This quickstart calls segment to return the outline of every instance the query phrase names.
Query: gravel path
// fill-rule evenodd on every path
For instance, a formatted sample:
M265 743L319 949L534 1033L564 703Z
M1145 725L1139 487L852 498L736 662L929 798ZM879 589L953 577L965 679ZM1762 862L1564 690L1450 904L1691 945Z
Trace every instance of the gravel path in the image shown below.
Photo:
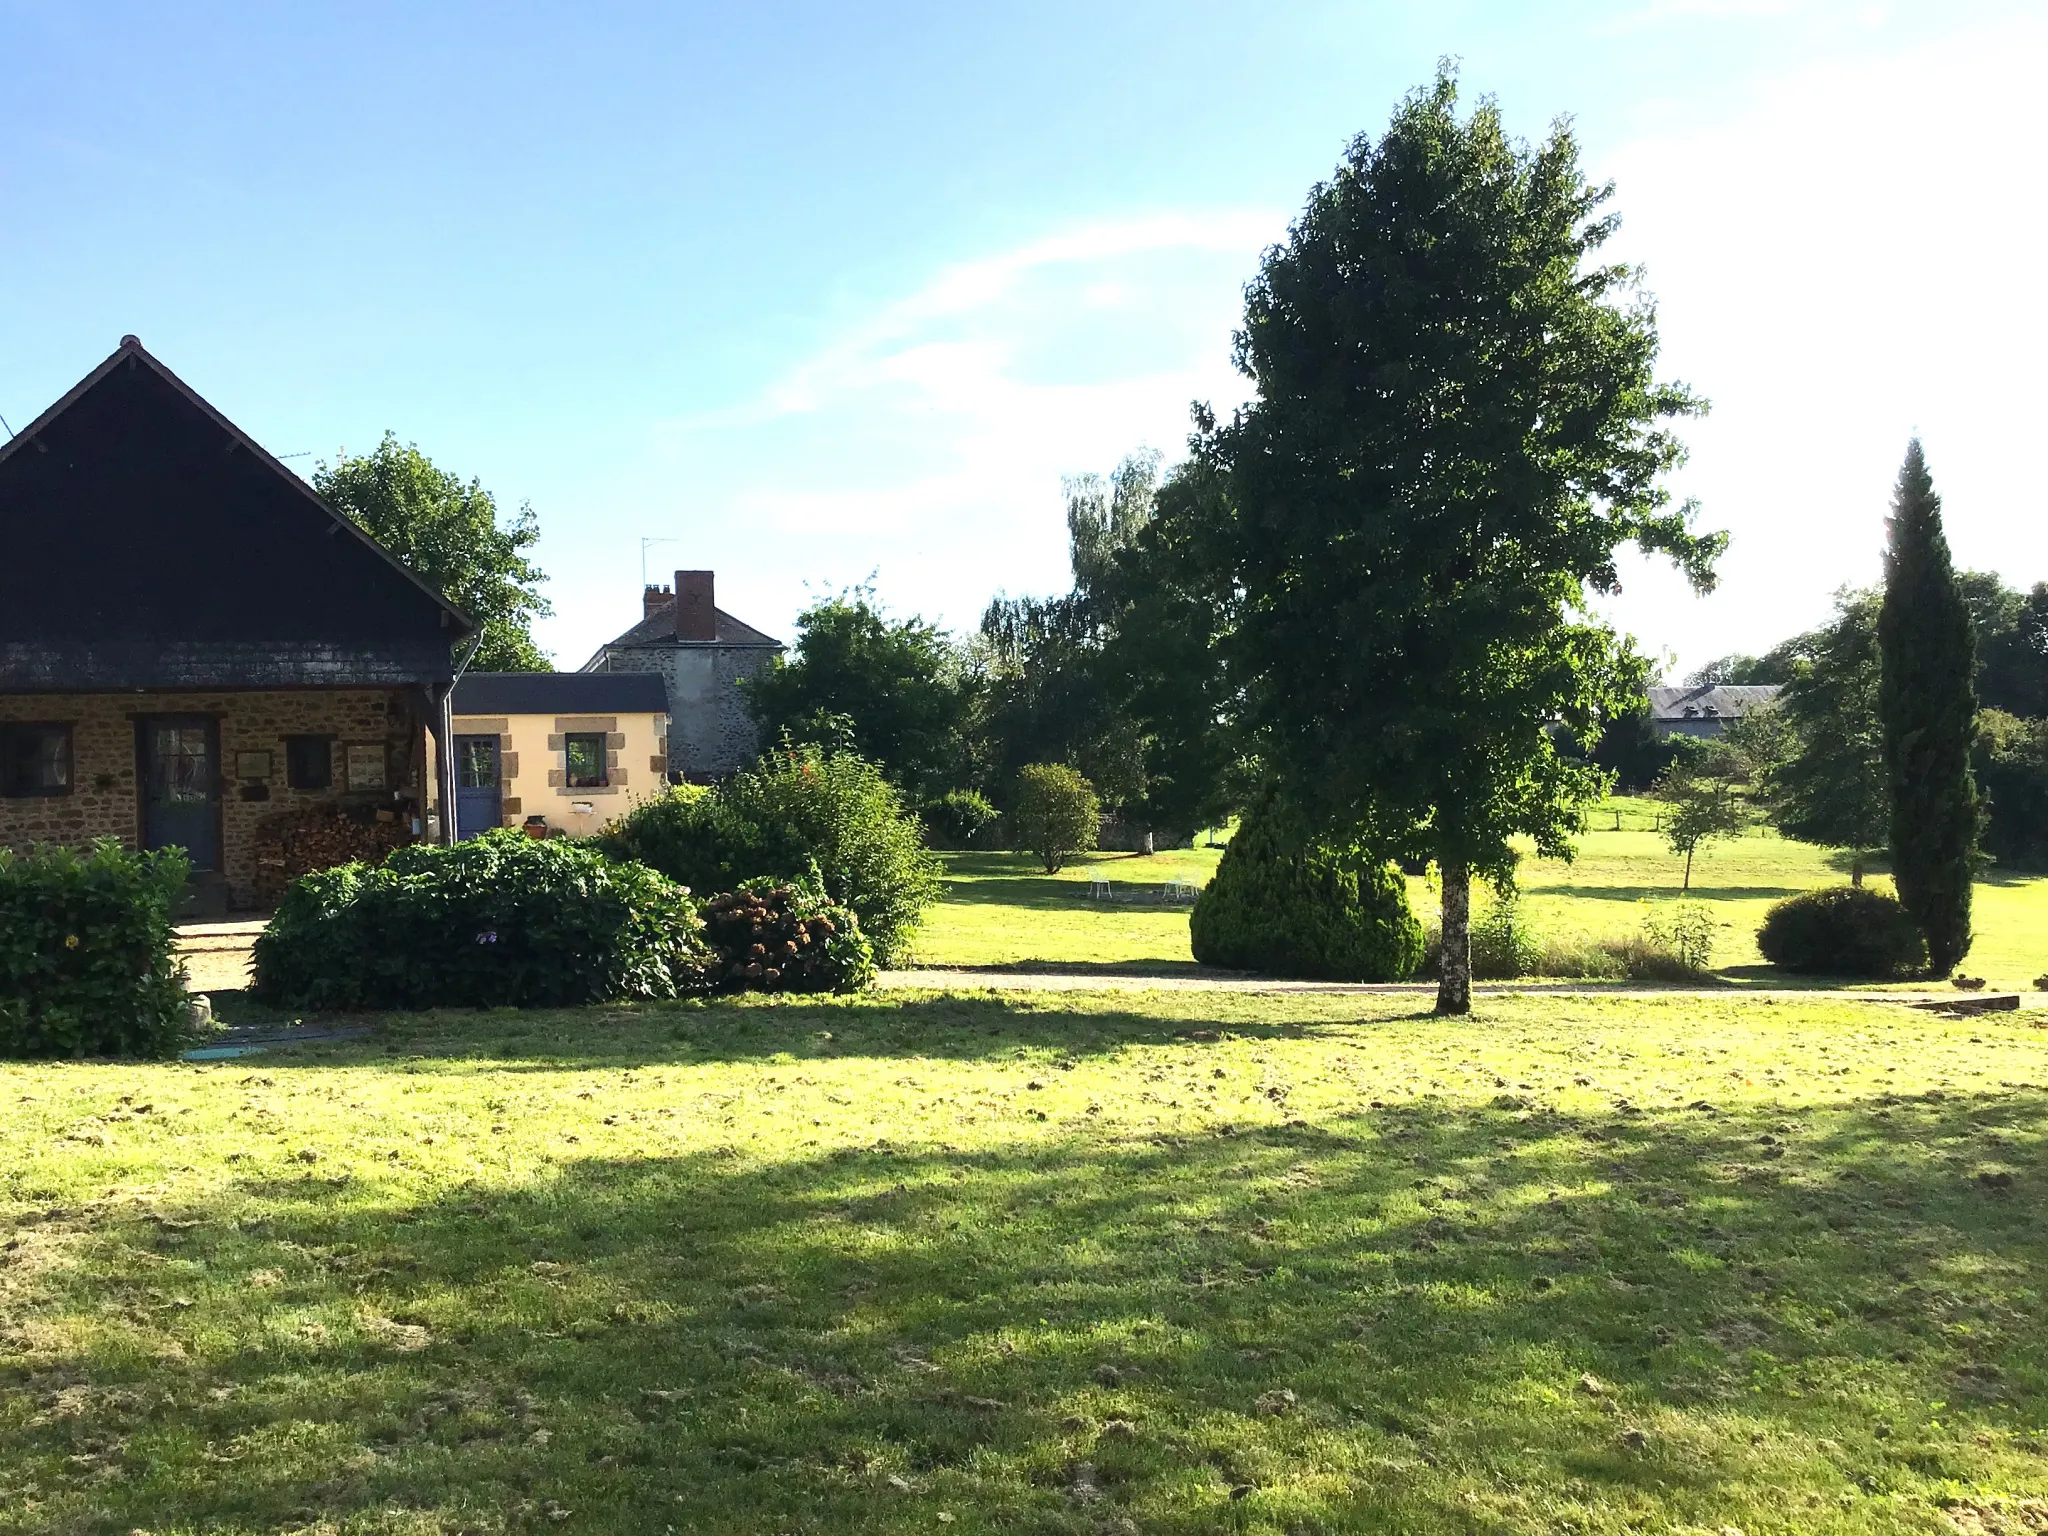
M903 990L1094 991L1170 991L1329 995L1435 995L1435 982L1367 984L1276 979L1242 975L1189 973L1154 975L1104 972L976 970L937 968L884 971L877 977L880 988ZM1785 1001L1943 1002L1968 1003L1976 994L1947 989L1896 991L1760 988L1727 985L1691 987L1617 982L1475 982L1474 995L1711 996L1718 999ZM2021 1008L2048 1008L2048 992L2019 993Z

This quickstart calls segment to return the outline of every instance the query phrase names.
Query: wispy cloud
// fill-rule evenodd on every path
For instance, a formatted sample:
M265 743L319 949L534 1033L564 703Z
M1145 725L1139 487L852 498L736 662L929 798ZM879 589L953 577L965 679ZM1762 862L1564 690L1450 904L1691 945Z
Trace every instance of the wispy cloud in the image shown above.
M1175 450L1188 429L1187 406L1198 397L1228 408L1245 390L1229 363L1230 337L1261 250L1284 234L1286 214L1267 210L1172 211L1074 227L941 269L908 294L849 325L746 402L668 422L660 430L673 471L688 482L706 530L747 529L772 539L778 557L770 566L735 554L734 583L769 612L788 610L810 586L857 580L879 565L882 595L896 606L968 624L994 590L1050 590L1065 581L1059 478L1066 472L1109 468L1123 452L1145 444Z
M683 430L726 428L831 408L853 394L877 388L919 390L943 408L961 409L963 384L999 378L1047 322L1057 327L1080 320L1085 313L1132 308L1140 292L1112 274L1145 265L1146 258L1198 255L1222 256L1242 265L1246 277L1257 252L1283 232L1284 218L1269 211L1223 210L1203 213L1175 212L1084 226L944 269L918 290L859 322L777 380L756 400L672 422ZM1015 323L1028 310L1033 323L1028 329Z

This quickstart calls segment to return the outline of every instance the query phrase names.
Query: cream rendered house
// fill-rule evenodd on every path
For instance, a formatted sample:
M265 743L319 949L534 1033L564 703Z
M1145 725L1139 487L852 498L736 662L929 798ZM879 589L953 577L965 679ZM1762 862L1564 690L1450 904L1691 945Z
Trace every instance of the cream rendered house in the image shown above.
M465 838L495 827L538 826L580 837L591 835L639 801L665 792L668 780L669 713L666 688L659 674L521 673L471 673L456 681L452 705L456 771L456 832Z

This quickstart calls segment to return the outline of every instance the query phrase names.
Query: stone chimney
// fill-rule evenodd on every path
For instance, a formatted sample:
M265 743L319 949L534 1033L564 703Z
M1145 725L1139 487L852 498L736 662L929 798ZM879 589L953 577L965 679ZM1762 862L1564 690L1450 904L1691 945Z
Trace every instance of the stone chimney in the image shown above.
M677 570L674 575L675 607L675 637L682 641L711 642L716 640L716 614L714 604L714 573L710 571L693 571Z
M644 587L643 596L643 619L652 617L657 613L669 606L672 600L672 591L666 586L649 584Z

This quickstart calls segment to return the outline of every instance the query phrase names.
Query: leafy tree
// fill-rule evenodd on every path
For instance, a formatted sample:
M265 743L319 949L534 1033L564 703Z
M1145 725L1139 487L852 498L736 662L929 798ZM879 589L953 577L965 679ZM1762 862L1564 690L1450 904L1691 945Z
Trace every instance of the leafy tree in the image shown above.
M770 739L784 733L840 751L852 751L879 765L916 800L935 796L963 783L969 772L965 739L980 682L973 669L947 632L916 617L895 621L883 611L870 588L856 588L816 602L798 617L798 637L791 653L740 684L753 717Z
M1770 713L1779 731L1777 759L1761 777L1770 817L1783 834L1800 841L1849 851L1853 884L1861 885L1868 853L1887 846L1889 815L1877 706L1880 670L1876 630L1878 600L1875 593L1844 591L1837 595L1837 617L1831 625L1800 638L1808 654L1800 660Z
M1984 849L2001 864L2031 870L2048 869L2048 719L2023 719L2001 710L1987 709L1979 712L1975 770L1987 804Z
M1997 573L1967 571L1956 574L1957 586L1975 632L1978 657L1977 690L1981 705L2028 718L2048 717L2048 583L2038 583L2026 594L2009 587ZM1820 630L1788 638L1761 657L1733 655L1705 664L1688 676L1688 683L1788 683L1800 662L1812 659L1822 636Z
M1704 590L1725 537L1692 532L1690 506L1674 510L1658 481L1684 454L1666 422L1702 409L1687 390L1655 381L1655 309L1627 268L1594 259L1614 229L1609 189L1585 181L1571 130L1560 122L1536 149L1509 139L1490 99L1461 121L1449 68L1400 104L1383 138L1359 137L1251 284L1236 360L1257 385L1257 400L1215 431L1198 411L1195 450L1228 476L1228 496L1193 510L1191 536L1229 612L1223 651L1249 744L1299 803L1389 852L1425 845L1440 865L1444 912L1439 1011L1469 1012L1470 877L1508 874L1517 834L1564 858L1605 775L1555 748L1553 727L1589 747L1604 718L1626 709L1643 686L1643 663L1589 612L1588 593L1617 588L1616 549L1625 542L1667 554Z
M1680 738L1661 734L1653 723L1646 700L1640 700L1606 719L1586 758L1612 776L1622 790L1635 791L1647 788L1669 767L1680 749L1675 744ZM1575 743L1568 732L1558 749L1568 752Z
M1674 764L1661 775L1652 792L1670 808L1664 824L1664 834L1674 853L1686 859L1682 890L1689 891L1691 870L1696 850L1711 839L1740 835L1744 819L1727 780L1701 773L1684 764Z
M1694 670L1685 680L1691 685L1780 685L1789 682L1797 661L1804 652L1800 649L1807 636L1799 636L1780 644L1761 656L1737 654L1721 657Z
M365 457L341 453L333 463L320 462L311 480L315 489L414 573L479 622L482 632L471 665L480 671L547 671L551 663L530 636L532 622L553 612L537 589L548 578L525 554L539 539L538 519L528 503L507 519L501 519L494 498L474 479L466 483L436 465L413 444L402 445L388 430L376 449Z
M1222 819L1230 807L1239 755L1221 717L1222 670L1215 644L1216 611L1206 573L1191 568L1157 509L1214 493L1214 475L1198 465L1182 467L1160 482L1158 453L1129 454L1111 476L1075 475L1065 483L1074 589L1055 599L997 599L981 622L991 677L984 731L994 782L1008 784L1023 765L1035 761L1070 763L1092 780L1110 810L1146 828L1184 833Z
M1910 442L1894 495L1885 562L1885 589L1878 624L1881 661L1879 707L1889 803L1891 863L1900 900L1927 939L1930 967L1944 975L1967 953L1971 943L1970 916L1980 811L1971 762L1977 707L1974 687L1976 652L1972 616L1954 572L1935 491L1918 439Z
M1721 776L1749 787L1753 799L1762 800L1768 793L1772 775L1791 753L1791 737L1784 712L1774 704L1751 709L1731 722L1717 744L1725 752L1726 764Z
M2024 718L2048 719L2048 583L2037 583L2025 596L2012 592L2013 602L2000 610L2006 622L1988 633L1979 627L1980 669L1978 687L1981 704ZM1976 573L1965 573L1965 583Z
M1020 770L1011 819L1017 849L1037 854L1048 874L1056 873L1077 854L1096 847L1101 804L1091 783L1074 769L1064 764L1031 764Z
M1221 824L1245 798L1247 773L1241 741L1230 720L1228 684L1221 651L1223 606L1211 589L1211 576L1187 536L1187 528L1203 519L1198 507L1222 505L1228 492L1213 464L1199 457L1174 469L1160 486L1153 503L1158 510L1119 551L1101 589L1109 617L1103 655L1108 695L1140 734L1144 781L1135 803L1126 812L1150 827L1182 833Z
M1143 757L1135 728L1115 711L1101 663L1101 639L1085 602L1072 593L1050 599L997 597L987 607L979 627L989 683L981 725L983 758L991 785L999 797L1032 762L1066 762L1089 776L1113 810L1143 792Z

